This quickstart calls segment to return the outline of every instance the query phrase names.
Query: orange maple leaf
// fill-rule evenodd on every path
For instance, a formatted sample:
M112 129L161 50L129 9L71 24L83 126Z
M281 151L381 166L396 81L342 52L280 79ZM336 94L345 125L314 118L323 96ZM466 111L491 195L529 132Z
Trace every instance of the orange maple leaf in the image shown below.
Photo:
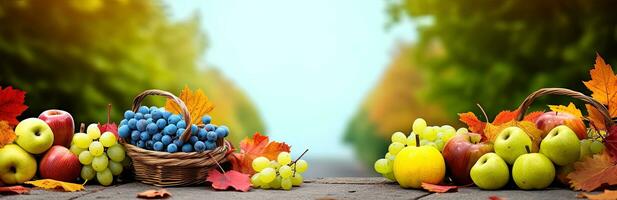
M617 190L604 190L604 192L598 194L582 193L578 194L577 197L578 198L586 198L592 200L604 200L617 199Z
M483 140L488 140L492 141L496 135L486 136L486 129L492 130L501 125L514 121L517 116L519 112L518 109L513 111L505 110L498 113L492 123L483 122L478 119L475 114L471 112L463 113L459 113L459 120L464 123L468 126L471 132L478 133L482 135ZM544 112L535 111L537 112L532 112L528 114L524 117L523 121L533 122Z
M268 136L264 136L257 132L253 136L253 138L247 138L243 139L240 143L240 153L235 153L231 154L228 158L232 164L232 169L243 173L252 175L255 171L252 168L252 161L256 158L262 156L266 157L270 160L275 160L280 152L290 152L290 146L283 142L269 141Z
M591 191L595 190L604 185L604 184L613 185L617 184L617 165L608 152L605 151L600 154L594 155L591 157L587 157L582 160L574 163L575 170L566 176L570 179L571 188L572 187L576 190Z
M42 180L30 181L24 182L27 184L34 185L34 186L46 189L59 189L63 191L70 192L79 191L84 190L84 186L80 184L71 183L49 179L40 179Z
M203 91L204 90L198 89L193 92L187 85L181 92L179 97L185 104L191 117L191 124L201 124L203 123L201 119L202 116L210 112L214 109L214 105L208 99L208 98ZM181 113L182 111L178 105L171 99L167 99L165 106L165 109L175 114Z
M589 104L584 105L586 106L588 114L588 118L590 122L590 127L591 127L598 130L606 130L607 128L605 124L604 118L603 116L596 108Z
M593 69L590 70L591 80L582 83L592 92L592 97L599 102L607 106L609 113L612 117L617 117L617 75L613 72L612 67L608 64L606 64L602 57L598 54L596 57L596 62Z
M567 105L569 106L559 105L550 105L548 106L550 110L557 112L568 113L573 115L579 118L583 118L582 112L571 102Z
M458 188L458 186L446 185L441 185L433 184L422 182L421 185L422 188L430 192L441 193L450 192L448 191L456 192Z
M472 112L468 112L466 113L459 113L459 120L464 123L468 126L470 131L476 133L482 133L486 125L486 123L479 120L476 115Z
M16 135L11 127L7 121L0 121L0 147L1 149L4 145L12 143L16 137Z
M138 199L139 198L150 199L158 199L167 198L171 196L171 193L169 192L165 189L161 188L162 189L153 189L144 191L137 194Z

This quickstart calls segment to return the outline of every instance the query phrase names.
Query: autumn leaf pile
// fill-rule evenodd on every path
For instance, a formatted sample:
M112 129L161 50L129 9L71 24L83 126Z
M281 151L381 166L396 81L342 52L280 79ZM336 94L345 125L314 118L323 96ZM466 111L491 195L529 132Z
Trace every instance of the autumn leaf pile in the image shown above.
M570 180L570 185L574 190L593 191L608 186L617 185L617 126L606 127L604 118L597 109L589 104L585 105L587 112L587 117L572 103L566 106L562 105L549 105L549 110L557 112L564 112L588 121L589 132L595 134L595 137L602 137L606 150L600 154L587 157L579 161L574 164L574 171L567 175ZM509 111L506 110L498 113L492 122L485 122L481 120L472 112L462 113L459 114L459 120L467 125L471 131L481 134L484 141L493 142L497 134L504 128L512 126L516 126L522 128L530 137L534 143L536 149L543 136L541 131L536 127L534 121L544 112L532 112L526 115L522 121L516 121L519 110ZM617 117L617 77L610 65L606 63L598 54L594 66L590 71L591 80L582 82L591 92L591 97L605 106L609 112L611 118ZM604 137L598 133L602 131L608 132ZM595 197L592 195L586 194L582 197ZM615 193L615 191L606 190L609 192Z
M25 92L20 90L14 89L11 87L5 87L3 90L0 85L0 148L7 144L12 143L16 136L12 129L20 122L16 118L24 111L29 107L24 105L25 97Z

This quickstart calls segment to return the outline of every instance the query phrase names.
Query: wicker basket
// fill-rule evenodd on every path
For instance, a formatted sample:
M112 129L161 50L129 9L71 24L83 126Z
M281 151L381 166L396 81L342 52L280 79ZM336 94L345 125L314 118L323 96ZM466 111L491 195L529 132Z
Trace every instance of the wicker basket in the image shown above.
M181 152L172 153L148 150L140 148L122 140L122 144L126 147L128 155L132 160L136 180L148 184L159 186L185 186L205 183L208 171L213 167L215 167L217 162L221 163L226 161L226 154L230 148L230 144L222 139L217 140L217 149L200 152L193 152L189 153ZM184 142L188 141L191 135L191 118L185 104L179 98L168 92L160 90L147 90L136 96L133 102L132 109L135 113L140 106L142 101L146 96L153 95L164 96L178 104L182 110L182 114L187 125L185 132L179 138Z
M579 92L568 89L562 88L543 88L538 90L527 96L525 100L521 104L518 109L520 111L517 116L516 121L521 121L523 120L527 110L531 105L534 101L536 99L542 96L549 95L556 95L569 96L580 100L591 105L597 109L603 117L606 127L611 127L614 123L612 120L606 107L592 98Z

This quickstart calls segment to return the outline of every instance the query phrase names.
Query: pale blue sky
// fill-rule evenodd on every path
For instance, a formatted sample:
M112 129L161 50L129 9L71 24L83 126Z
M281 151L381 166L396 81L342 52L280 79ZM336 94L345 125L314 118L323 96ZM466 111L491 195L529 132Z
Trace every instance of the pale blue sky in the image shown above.
M353 158L351 149L341 142L346 125L366 96L380 78L399 42L416 40L415 30L408 21L388 31L383 28L388 18L385 12L386 0L308 0L304 1L286 0L169 0L170 14L177 19L182 19L196 11L200 13L202 26L209 40L204 65L217 67L231 80L246 93L256 105L267 126L271 139L284 141L292 145L292 153L296 155L310 147L310 157L328 157Z

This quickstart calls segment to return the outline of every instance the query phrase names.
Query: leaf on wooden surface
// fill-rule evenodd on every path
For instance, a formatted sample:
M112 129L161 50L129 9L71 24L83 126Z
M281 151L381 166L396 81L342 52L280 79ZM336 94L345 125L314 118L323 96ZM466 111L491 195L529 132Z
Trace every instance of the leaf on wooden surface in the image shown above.
M201 117L214 109L213 103L209 101L208 97L205 94L202 89L198 89L193 92L188 86L185 86L181 93L179 97L185 104L192 119L191 122L193 124L203 124ZM171 99L167 99L165 107L166 110L171 112L175 114L180 114L182 111L179 106Z
M493 196L489 196L488 199L491 200L506 200L507 198L502 197L494 195Z
M439 185L422 182L421 187L426 190L430 192L441 193L449 192L449 191L453 192L457 191L458 186L443 185Z
M0 86L0 121L7 121L12 127L16 126L19 122L16 118L24 111L29 107L24 105L26 92L16 89L14 89L10 86L3 88Z
M254 170L252 168L252 160L258 157L263 156L271 160L275 160L280 152L290 152L290 146L283 142L270 141L268 136L263 136L258 132L253 135L253 138L247 138L243 139L240 143L240 152L231 154L228 158L232 164L232 169L237 171L243 173L251 175L254 174Z
M4 145L12 143L16 137L16 135L11 127L7 121L0 121L0 147L1 149Z
M49 179L39 179L41 180L31 181L24 182L27 184L46 189L56 189L61 191L70 192L79 191L84 190L84 189L83 185L79 184L71 183Z
M219 172L218 170L213 168L208 173L207 181L212 183L212 187L217 190L226 190L230 187L238 191L246 192L250 190L251 186L250 178L248 174L245 174L234 170L230 170L224 173Z
M601 187L605 184L609 185L613 185L617 184L617 166L615 162L606 150L600 154L598 154L585 158L581 161L574 163L575 170L566 176L570 179L570 186L576 190L581 190L589 192L597 189Z
M586 198L592 200L616 200L617 198L617 190L605 190L601 193L597 194L583 193L579 193L577 196L577 198Z
M161 188L162 189L156 189L148 190L141 192L137 194L137 198L150 199L159 199L171 197L171 193L169 192L165 189Z
M0 194L26 194L30 192L30 189L22 186L7 186L5 187L0 187Z
M582 112L571 102L567 105L569 106L559 105L548 105L549 109L556 112L567 113L568 113L580 118L583 118Z
M606 64L602 57L598 54L596 57L596 61L593 69L590 70L591 80L583 82L586 87L592 92L592 97L599 102L607 106L609 110L609 114L613 117L617 117L617 75L613 72L612 67L608 64Z

